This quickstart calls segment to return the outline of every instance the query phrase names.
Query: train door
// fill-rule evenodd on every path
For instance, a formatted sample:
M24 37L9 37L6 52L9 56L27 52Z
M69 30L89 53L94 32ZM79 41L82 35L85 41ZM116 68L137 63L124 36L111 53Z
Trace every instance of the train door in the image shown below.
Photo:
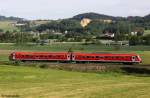
M67 60L69 61L71 58L71 56L69 52L67 55Z
M75 61L75 54L72 54L72 61Z

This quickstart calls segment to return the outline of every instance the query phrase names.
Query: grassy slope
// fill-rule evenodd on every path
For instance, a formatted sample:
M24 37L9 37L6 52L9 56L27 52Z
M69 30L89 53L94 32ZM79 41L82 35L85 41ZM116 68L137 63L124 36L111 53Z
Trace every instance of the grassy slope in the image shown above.
M145 35L150 34L150 30L145 30L144 36Z
M0 21L0 29L4 29L2 30L6 31L8 30L11 31L18 29L14 27L14 25L13 27L11 23L13 23L13 21Z
M21 98L138 98L149 98L150 94L150 78L148 77L129 76L116 73L100 73L102 74L90 73L70 72L66 71L41 69L36 68L20 67L0 65L0 94L4 94L8 95L15 94L20 95Z
M117 73L100 73L102 74L96 73L88 73L72 72L56 70L44 69L35 68L23 67L8 66L4 65L0 65L0 94L7 95L18 95L22 98L138 98L136 97L143 98L149 98L150 94L149 95L150 89L150 78L148 77L142 77L125 75ZM113 51L109 51L113 49L112 48L112 47L97 46L93 45L88 46L76 45L60 44L62 45L40 46L24 46L4 45L0 45L0 61L7 61L9 53L13 51L66 51L70 48L68 47L74 46L75 51L92 52L104 51L111 52L115 52ZM141 55L144 61L143 64L150 64L149 60L150 56L150 54L149 47L145 47L140 46L136 47L125 47L120 50L122 51L114 51L117 52L135 52ZM147 50L145 51L138 51L138 49ZM125 49L129 50L130 51L125 51Z

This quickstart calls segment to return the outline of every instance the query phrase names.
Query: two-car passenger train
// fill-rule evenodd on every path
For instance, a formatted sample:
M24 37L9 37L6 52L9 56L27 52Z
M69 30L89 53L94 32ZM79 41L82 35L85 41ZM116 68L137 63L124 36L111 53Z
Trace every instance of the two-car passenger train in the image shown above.
M57 62L68 62L85 63L87 62L92 63L98 63L102 62L115 63L132 64L138 63L136 64L138 64L142 62L142 60L139 55L132 53L124 54L126 53L89 53L73 52L14 52L10 54L9 59L12 61L40 61Z

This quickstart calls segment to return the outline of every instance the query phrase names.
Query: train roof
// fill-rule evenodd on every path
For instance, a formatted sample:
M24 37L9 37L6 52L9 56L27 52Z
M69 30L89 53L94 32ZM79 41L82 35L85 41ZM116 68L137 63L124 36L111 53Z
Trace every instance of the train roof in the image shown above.
M92 56L97 55L102 55L105 56L103 55L108 56L137 56L137 54L133 53L107 53L103 52L99 53L81 53L78 52L74 54L81 55L94 55Z
M12 53L21 54L67 54L69 52L14 52Z
M103 56L137 56L137 54L133 53L112 53L102 52L88 53L74 52L72 52L76 55L91 55L92 56L96 55L100 56L98 55ZM36 54L40 55L41 54L46 54L44 55L49 54L67 54L70 52L14 52L12 53L21 54Z

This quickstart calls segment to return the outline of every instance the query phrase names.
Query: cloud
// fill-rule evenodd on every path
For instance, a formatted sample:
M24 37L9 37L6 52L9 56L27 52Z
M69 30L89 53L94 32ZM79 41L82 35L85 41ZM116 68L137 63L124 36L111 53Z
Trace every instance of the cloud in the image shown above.
M66 18L71 17L77 14L85 12L96 12L98 13L111 15L118 16L123 16L138 15L143 16L150 13L150 8L149 3L150 5L150 0L1 0L0 7L0 14L6 15L9 16L17 16L26 18L31 19L43 18L47 19L47 18L51 19Z

